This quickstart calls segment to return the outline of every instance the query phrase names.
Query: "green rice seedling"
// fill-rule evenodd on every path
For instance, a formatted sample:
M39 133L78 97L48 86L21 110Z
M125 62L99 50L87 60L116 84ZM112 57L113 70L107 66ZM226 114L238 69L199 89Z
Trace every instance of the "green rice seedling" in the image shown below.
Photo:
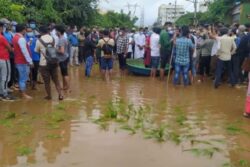
M16 113L12 112L6 112L5 115L5 119L15 119L16 117Z
M234 135L238 134L242 132L242 130L239 125L240 124L230 124L226 126L226 130L229 134Z
M175 144L179 145L181 143L181 139L180 135L175 132L169 132L168 135L168 139L175 143Z
M206 145L213 145L211 143L207 141L197 140L192 140L190 141L191 145L201 144Z
M1 125L8 128L13 128L14 126L12 121L8 119L2 119L4 120L0 120L0 125Z
M238 164L239 164L240 167L250 167L250 163L246 160L239 160Z
M187 120L186 116L182 114L179 114L178 116L177 114L176 121L180 126L183 126L185 121Z
M18 154L21 156L27 156L31 154L32 153L32 149L26 146L21 146L16 149Z
M226 144L226 141L222 139L210 139L211 142L214 142L222 144Z
M52 112L49 117L50 119L50 121L55 122L59 122L57 123L62 122L67 120L71 117L64 112Z
M57 134L48 134L46 137L46 138L51 139L58 139L62 138L62 136Z
M114 119L116 119L118 115L118 111L116 107L114 106L112 102L109 102L107 106L107 109L104 115L105 118Z
M97 96L93 95L88 98L92 99L96 99L96 97Z
M146 130L144 132L144 137L147 139L155 139L159 142L167 141L166 140L166 127L163 125L160 126L152 129Z
M203 156L207 157L212 158L215 153L217 152L221 152L221 149L216 147L211 147L213 148L194 148L183 150L186 151L191 152L197 156Z
M61 103L60 103L56 105L55 104L55 109L61 111L65 111L66 109L66 108L65 104Z
M228 162L223 164L222 163L222 167L235 167L232 163Z
M128 125L125 125L121 126L121 129L131 132L129 133L132 135L136 134L136 129Z

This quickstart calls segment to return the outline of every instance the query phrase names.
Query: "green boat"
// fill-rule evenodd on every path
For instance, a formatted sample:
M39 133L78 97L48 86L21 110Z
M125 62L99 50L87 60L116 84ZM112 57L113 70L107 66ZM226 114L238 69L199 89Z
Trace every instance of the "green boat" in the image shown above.
M146 76L150 76L151 68L146 68L144 64L144 60L142 59L127 59L127 68L129 72L134 74L137 75ZM166 75L170 67L168 66L170 65L167 65L165 71L165 73ZM158 68L157 72L159 75L159 69L161 68Z

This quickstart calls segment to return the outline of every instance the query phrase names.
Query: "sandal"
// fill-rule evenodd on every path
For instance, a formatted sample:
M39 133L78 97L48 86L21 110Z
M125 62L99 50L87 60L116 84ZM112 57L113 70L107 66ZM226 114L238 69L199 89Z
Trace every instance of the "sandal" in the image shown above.
M59 99L61 102L64 98L63 95L59 95Z
M245 113L242 115L246 118L249 118L250 120L250 114L246 113Z

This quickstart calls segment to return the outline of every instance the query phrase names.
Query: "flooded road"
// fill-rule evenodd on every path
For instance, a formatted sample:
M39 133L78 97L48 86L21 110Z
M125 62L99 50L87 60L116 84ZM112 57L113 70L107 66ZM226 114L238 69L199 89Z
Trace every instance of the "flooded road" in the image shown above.
M53 102L43 101L44 93L43 85L39 85L39 91L29 91L34 98L32 101L0 102L0 167L119 167L179 167L183 166L198 167L213 167L250 166L250 121L241 116L244 110L245 92L246 88L234 89L226 85L221 86L218 90L214 90L211 82L195 85L185 89L181 87L173 88L171 84L168 89L165 83L145 77L127 76L121 79L116 74L112 82L107 83L102 81L96 66L91 78L84 78L82 68L72 68L70 71L72 91L63 102L59 103L55 92Z

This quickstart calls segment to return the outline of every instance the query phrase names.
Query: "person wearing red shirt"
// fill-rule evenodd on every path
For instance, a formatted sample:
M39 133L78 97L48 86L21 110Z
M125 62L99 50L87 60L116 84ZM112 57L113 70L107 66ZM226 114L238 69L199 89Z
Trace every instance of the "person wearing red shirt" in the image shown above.
M11 101L15 98L9 95L8 94L8 83L10 79L10 73L11 73L9 52L12 51L11 47L8 42L3 35L2 36L4 24L2 23L0 23L0 99L6 101Z
M16 27L16 32L17 32L13 38L12 43L13 43L14 51L14 55L16 67L18 71L19 77L18 79L19 87L20 90L23 98L26 99L32 99L32 97L27 94L26 91L27 88L26 83L27 82L29 78L30 68L32 68L34 67L33 62L31 58L31 53L29 49L29 47L24 37L24 36L26 33L26 26L22 24L18 24Z

